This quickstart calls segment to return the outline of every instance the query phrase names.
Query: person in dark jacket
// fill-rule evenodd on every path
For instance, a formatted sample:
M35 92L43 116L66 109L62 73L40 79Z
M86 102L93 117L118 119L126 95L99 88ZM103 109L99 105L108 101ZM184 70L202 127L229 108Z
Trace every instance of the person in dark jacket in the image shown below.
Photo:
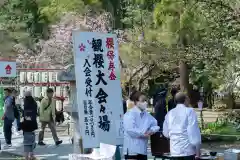
M20 103L18 97L18 91L15 89L13 89L12 92L13 102L13 106L16 107L15 114L16 118L15 116L16 120L15 118L15 134L18 135L19 135L18 131L20 131L20 119L21 115L20 113L22 112Z
M25 160L30 160L34 159L33 151L36 145L35 140L35 133L34 131L38 128L37 121L37 104L32 95L30 91L26 91L25 94L24 103L23 116L21 122L21 128L23 131L23 139L25 156Z
M166 100L167 90L165 89L161 89L157 94L156 96L155 94L156 99L155 100L155 107L154 105L155 113L155 119L157 120L158 124L158 125L160 128L160 130L162 130L163 124L165 117L165 116L167 113L166 104Z
M175 96L177 94L178 90L176 88L172 88L171 91L172 98L168 101L168 112L172 109L176 107Z

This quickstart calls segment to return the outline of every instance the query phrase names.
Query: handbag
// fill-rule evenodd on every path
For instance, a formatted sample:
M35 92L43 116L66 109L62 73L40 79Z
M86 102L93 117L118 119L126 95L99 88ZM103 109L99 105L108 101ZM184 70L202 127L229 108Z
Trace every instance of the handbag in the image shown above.
M49 107L51 104L52 100L50 100L49 99L48 104L46 108L44 108L44 111L46 111ZM37 116L40 116L40 108L38 106L37 112Z

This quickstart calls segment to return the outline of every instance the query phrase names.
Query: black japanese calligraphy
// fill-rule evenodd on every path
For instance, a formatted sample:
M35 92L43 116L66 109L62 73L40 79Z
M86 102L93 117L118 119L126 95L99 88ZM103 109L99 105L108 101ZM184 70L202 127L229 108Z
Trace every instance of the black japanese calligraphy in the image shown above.
M89 135L90 131L89 133L89 126L87 125L89 125L88 121L89 123L88 118L88 107L87 103L88 105L87 100L83 100L84 109L84 113L85 117L84 116L85 130L85 135Z
M86 87L92 87L91 82L92 84L92 81L90 77L88 77L85 81Z
M93 125L91 125L91 136L94 137L95 137L95 133Z
M89 88L86 88L85 95L89 97L92 97L92 91L93 91L91 87L87 87Z
M102 78L106 75L100 71L102 70L98 70L98 74L96 75L98 79L95 85L99 85L101 81L104 85L107 85L107 82Z
M105 113L106 107L102 105L100 105L100 113Z
M91 42L94 53L93 64L98 71L98 72L96 75L96 81L95 86L99 86L99 89L95 97L96 98L98 99L98 103L100 106L100 114L99 118L98 127L103 130L109 132L110 128L110 121L108 120L108 116L106 112L106 106L107 100L108 95L104 90L102 87L102 85L106 86L108 84L106 80L105 79L105 73L100 69L104 69L105 67L104 56L105 54L98 52L103 52L102 39L94 39L93 37L92 44ZM107 38L106 41L106 48L108 48L110 50L114 50L114 43L113 38ZM113 51L109 51L106 56L113 61L114 57L115 56ZM115 67L113 62L110 66L109 64L109 70L113 70ZM92 110L89 110L89 114L91 111Z
M85 135L89 135L89 133L90 135L89 130L85 129Z
M91 107L93 103L92 100L88 100L89 107L90 105Z
M94 64L96 68L104 68L104 63L103 54L94 54L93 62L93 66Z
M88 113L87 105L87 101L85 100L83 101L84 109L84 114L87 115Z
M85 117L84 120L85 123L88 123L88 117Z
M85 62L83 67L86 67L87 64L87 67L91 67L90 63L89 63L88 59L85 59Z
M88 105L89 113L89 117L90 131L91 137L95 137L94 125L93 114L93 108L92 104L93 104L92 100L88 100Z
M104 131L108 131L109 133L110 127L110 121L108 120L108 116L106 115L102 115L104 116L99 116L99 123L98 121L99 125L99 129L100 128Z
M90 100L89 99L88 104L89 114L91 118L93 115L93 110L92 101Z
M92 72L91 69L88 67L92 67L91 66L88 60L88 59L85 59L84 67L85 67L84 71L83 71L85 74L86 79L85 80L86 87L85 91L85 95L89 97L92 97L92 90L93 92L92 87L92 86L91 82L92 84L91 73Z
M102 45L102 39L94 39L93 37L92 42L92 48L94 52L103 52Z
M91 71L87 66L84 71L86 77L91 76Z
M106 103L107 102L106 99L108 96L109 95L105 92L104 91L102 88L100 88L95 98L99 99L98 100L98 103L101 104L102 103Z

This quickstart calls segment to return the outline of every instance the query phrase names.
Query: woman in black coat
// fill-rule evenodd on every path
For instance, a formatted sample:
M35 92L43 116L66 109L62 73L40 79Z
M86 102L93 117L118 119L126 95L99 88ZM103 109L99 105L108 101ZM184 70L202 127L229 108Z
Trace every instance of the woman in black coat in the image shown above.
M165 117L166 113L167 115L166 100L167 90L163 89L159 91L155 97L156 97L155 102L154 109L155 107L155 119L156 119L161 130L163 129L163 124Z
M36 145L35 140L35 133L34 131L38 128L37 121L37 104L32 95L30 91L26 91L25 94L24 103L23 116L21 122L21 128L23 131L23 138L24 138L23 142L24 144L25 160L30 160L34 159L33 151Z

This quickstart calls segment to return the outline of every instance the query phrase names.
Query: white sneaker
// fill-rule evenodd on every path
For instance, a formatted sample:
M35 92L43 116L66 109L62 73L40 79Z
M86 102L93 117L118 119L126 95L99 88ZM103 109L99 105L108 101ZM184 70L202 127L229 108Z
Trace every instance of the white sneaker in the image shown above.
M12 144L5 144L3 148L6 149L10 148L11 146L12 148Z
M17 136L19 136L21 134L18 132L13 133Z

